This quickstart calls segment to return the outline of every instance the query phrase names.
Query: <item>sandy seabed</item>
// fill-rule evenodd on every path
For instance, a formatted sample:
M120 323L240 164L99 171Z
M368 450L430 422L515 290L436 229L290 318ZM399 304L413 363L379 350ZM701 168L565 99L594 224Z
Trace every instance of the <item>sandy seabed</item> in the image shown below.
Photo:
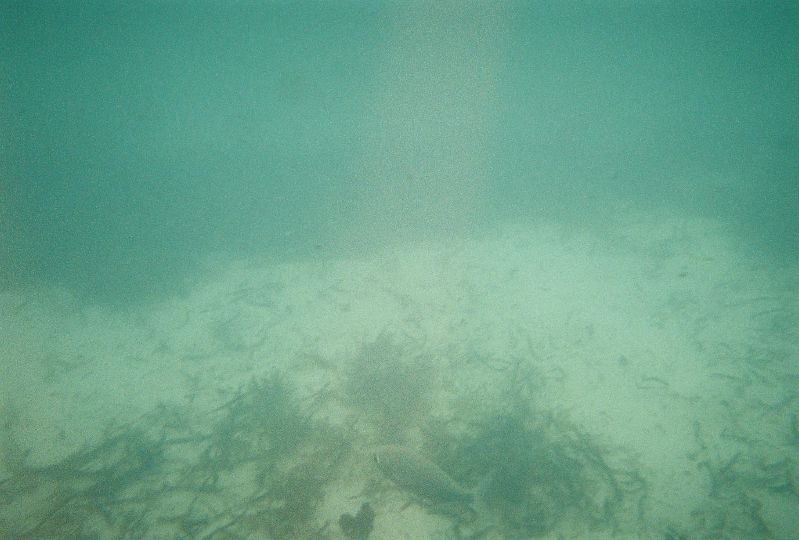
M508 226L495 234L442 246L419 244L365 258L275 265L243 260L221 264L215 279L194 284L189 294L134 314L78 305L67 293L56 291L7 291L0 296L0 453L0 536L11 538L346 538L337 521L367 500L376 513L370 538L799 538L799 268L776 268L746 252L722 225L704 219L675 219L643 220L599 233L566 233L554 225ZM575 486L535 492L556 509L528 519L530 501L490 507L468 520L421 500L381 479L367 459L370 445L387 441L415 448L467 485L480 481L454 459L474 418L494 418L513 403L513 420L525 434L541 434L551 463L571 463L561 475Z

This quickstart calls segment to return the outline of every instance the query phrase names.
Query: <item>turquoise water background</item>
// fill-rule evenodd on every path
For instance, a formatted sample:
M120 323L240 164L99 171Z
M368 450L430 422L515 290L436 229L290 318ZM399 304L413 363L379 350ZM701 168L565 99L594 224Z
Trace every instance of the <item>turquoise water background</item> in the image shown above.
M568 228L594 227L626 212L710 216L730 225L744 244L770 261L795 263L799 250L799 31L799 6L792 2L501 2L434 3L388 2L5 2L0 7L0 261L0 285L7 287L38 283L66 286L91 301L126 304L176 293L197 274L208 257L263 257L277 261L346 256L397 243L478 235L502 222L553 219Z
M420 1L0 1L0 538L368 538L518 538L794 540L799 535L799 2L675 1L424 2Z

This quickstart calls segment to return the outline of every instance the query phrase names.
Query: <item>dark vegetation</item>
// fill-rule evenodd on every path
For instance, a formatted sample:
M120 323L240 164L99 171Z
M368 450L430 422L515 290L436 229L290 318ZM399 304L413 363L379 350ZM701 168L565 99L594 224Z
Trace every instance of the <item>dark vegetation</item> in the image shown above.
M645 483L634 473L613 470L605 460L603 451L587 437L564 420L543 413L531 417L527 408L520 410L485 411L482 415L465 420L461 425L450 422L447 430L433 430L428 433L428 452L463 484L473 487L497 527L505 537L534 537L550 533L566 522L584 529L613 529L630 504L637 505L645 494Z
M627 528L631 507L636 520L639 516L640 504L646 493L646 484L637 473L612 467L607 460L608 452L566 419L536 404L537 392L544 381L535 368L534 358L491 359L475 357L474 361L495 374L499 382L496 394L486 395L470 393L455 403L454 415L443 418L431 417L429 405L436 381L432 364L384 334L374 342L364 347L351 365L345 385L345 400L375 428L375 435L383 442L402 444L408 427L421 426L424 436L423 453L463 485L475 490L482 515L454 511L450 508L426 505L429 511L445 515L472 531L481 531L486 527L497 529L504 538L525 538L550 534L566 523L583 530Z
M341 459L350 448L342 434L305 414L288 381L276 372L239 390L226 403L202 418L192 417L191 411L163 406L132 425L110 428L103 442L81 450L53 466L38 468L25 466L25 455L6 455L3 462L15 464L10 476L0 483L0 532L8 538L247 538L326 538L326 524L317 523L315 512L324 495L324 487L334 476ZM4 445L4 454L21 454L13 445Z
M347 513L341 515L338 522L341 530L345 537L350 540L367 540L373 528L375 513L368 502L362 504L355 516Z
M364 416L367 422L377 429L384 438L388 440L399 437L410 426L420 424L429 413L429 406L435 381L435 372L429 359L421 355L415 354L386 334L382 334L377 340L364 346L349 366L344 387L344 401Z
M247 538L368 538L380 503L380 490L364 494L378 497L354 515L344 513L337 523L326 523L318 514L327 487L348 472L341 465L351 462L353 446L384 442L402 444L411 427L422 427L423 453L463 485L476 491L479 512L426 507L453 520L455 532L494 530L506 538L525 538L553 534L566 524L580 529L629 530L623 516L637 516L647 487L637 474L614 469L608 464L606 451L566 420L535 404L536 389L543 383L529 361L493 362L492 371L500 375L499 398L473 399L455 405L453 416L438 419L430 414L437 373L428 359L385 335L363 348L346 369L340 397L367 432L334 427L311 416L309 404L296 396L289 379L277 371L243 386L216 409L200 414L178 407L163 406L130 425L110 427L104 439L47 468L28 467L25 452L8 441L3 446L3 460L12 475L0 481L0 533L12 538L193 538L204 539Z

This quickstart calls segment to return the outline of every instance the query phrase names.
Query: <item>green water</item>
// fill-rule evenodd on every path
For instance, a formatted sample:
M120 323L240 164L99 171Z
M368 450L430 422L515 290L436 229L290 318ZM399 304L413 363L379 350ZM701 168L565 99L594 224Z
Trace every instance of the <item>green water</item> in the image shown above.
M343 1L0 1L0 538L268 538L283 539L604 538L792 540L799 537L799 45L799 3L714 1L502 2ZM375 447L400 447L388 475L374 465Z
M1 277L3 286L40 282L63 284L94 300L124 302L176 292L210 254L256 255L278 260L336 256L415 239L479 233L498 221L548 217L571 227L589 227L624 208L713 216L733 226L744 243L772 258L795 261L799 250L798 140L799 110L799 11L794 3L755 4L731 2L477 3L330 2L202 3L4 2L0 8L0 111Z

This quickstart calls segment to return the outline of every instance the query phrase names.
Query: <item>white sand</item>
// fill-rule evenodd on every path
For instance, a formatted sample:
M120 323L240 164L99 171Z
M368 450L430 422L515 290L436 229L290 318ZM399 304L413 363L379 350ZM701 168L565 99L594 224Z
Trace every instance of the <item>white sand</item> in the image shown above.
M196 284L188 297L174 299L136 316L80 307L65 293L46 291L5 292L0 298L0 388L4 417L15 419L3 435L29 452L27 465L51 464L99 438L108 421L128 422L166 402L206 409L216 406L227 392L276 367L290 370L306 396L341 381L337 369L383 332L408 341L452 370L442 391L449 397L476 387L480 373L468 365L468 357L525 358L544 378L535 399L539 408L560 412L644 477L649 487L642 520L653 537L674 526L697 531L696 514L720 499L710 497L712 484L707 463L718 467L738 455L738 472L755 475L784 468L791 482L799 481L799 446L790 425L799 410L799 269L773 269L761 259L746 253L721 225L705 220L676 218L670 221L641 220L600 231L567 234L551 225L508 227L494 236L442 246L420 245L363 259L266 266L250 261L232 261L211 281ZM373 538L424 538L444 534L450 523L388 494L379 510ZM753 479L747 496L762 502L761 515L776 538L799 538L799 497L764 487L779 480ZM354 510L359 483L344 484L324 502L321 518L334 520L341 512ZM345 409L332 405L319 413L335 423L343 421ZM580 537L580 531L560 531L569 536Z

